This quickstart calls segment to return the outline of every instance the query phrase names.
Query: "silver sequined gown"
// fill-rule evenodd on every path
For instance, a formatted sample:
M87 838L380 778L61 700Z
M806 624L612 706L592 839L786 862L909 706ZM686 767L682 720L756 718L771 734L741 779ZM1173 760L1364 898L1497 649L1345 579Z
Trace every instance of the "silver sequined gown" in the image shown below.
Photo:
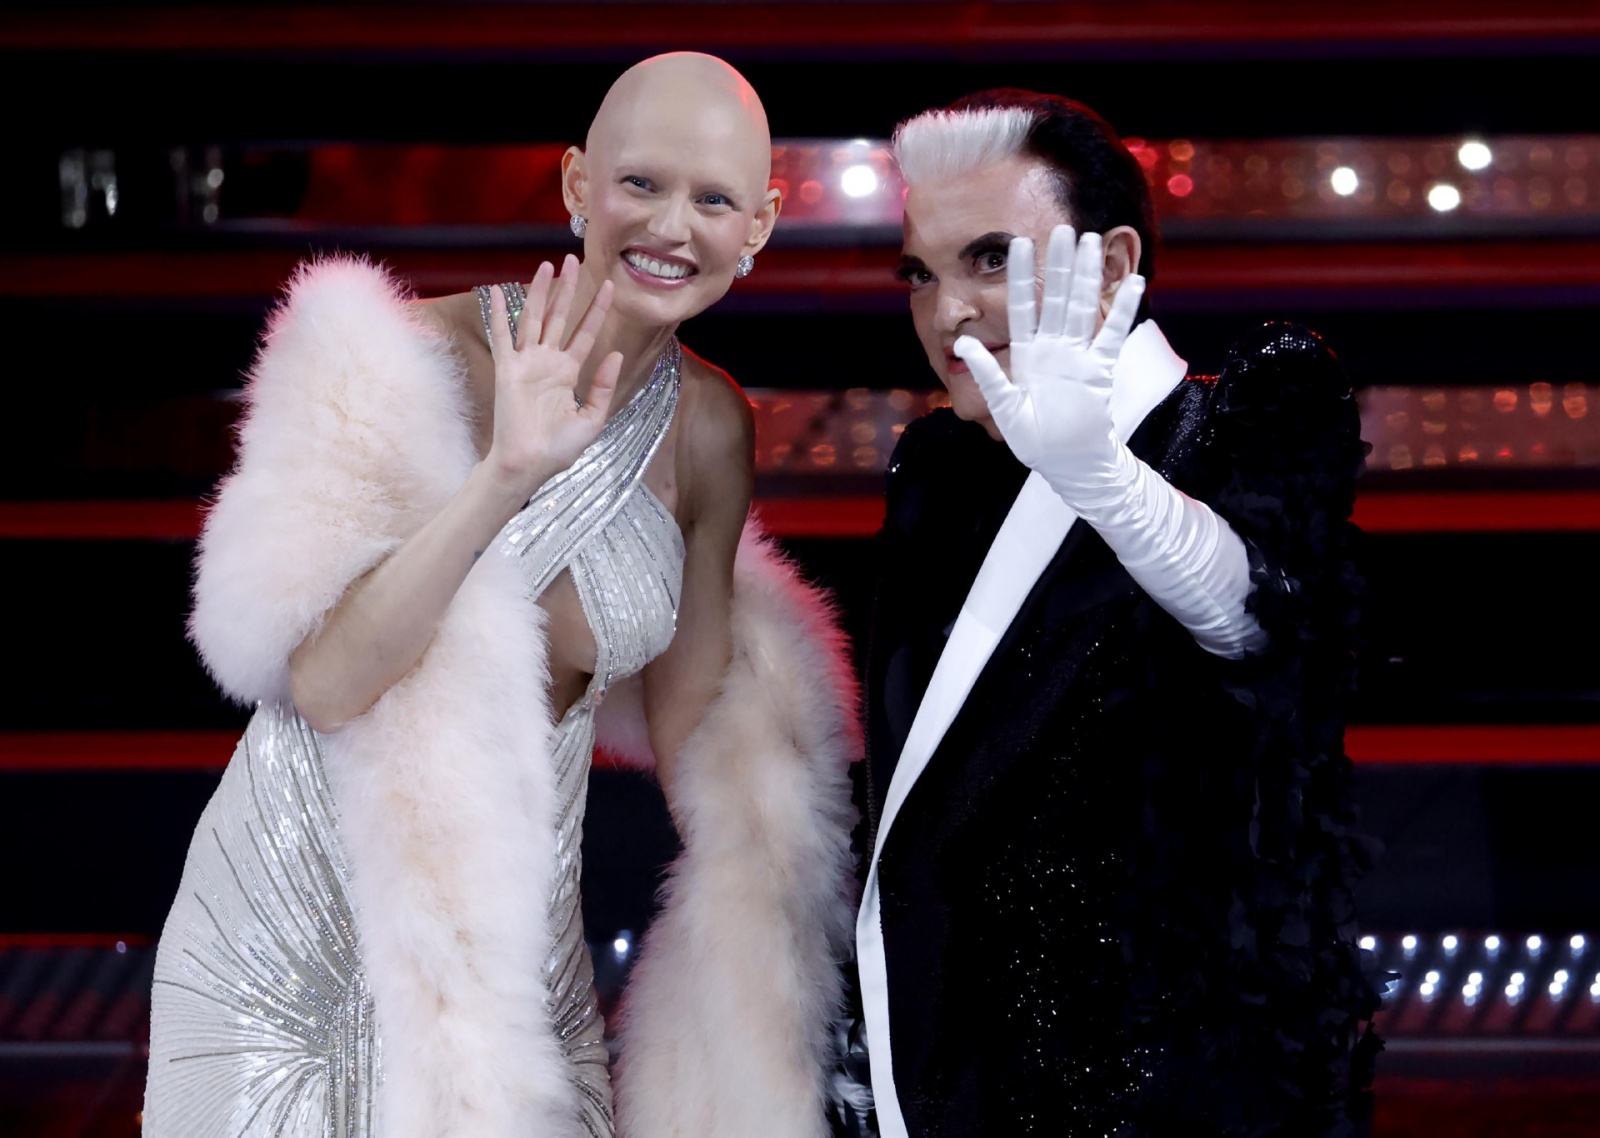
M260 706L198 825L157 953L144 1129L147 1138L259 1136L311 1138L364 1138L375 1133L381 1070L382 1007L374 1007L360 951L360 918L348 899L349 870L316 735L290 707ZM642 391L615 415L575 464L546 484L502 532L498 547L524 570L531 604L564 568L570 572L598 649L593 680L557 726L553 757L560 814L548 908L554 942L548 959L528 961L545 976L552 1019L577 1094L581 1124L596 1138L613 1134L607 1051L580 914L580 842L598 706L611 683L642 668L671 642L681 590L684 546L676 521L641 479L677 407L680 354L673 341ZM516 314L521 291L508 287Z

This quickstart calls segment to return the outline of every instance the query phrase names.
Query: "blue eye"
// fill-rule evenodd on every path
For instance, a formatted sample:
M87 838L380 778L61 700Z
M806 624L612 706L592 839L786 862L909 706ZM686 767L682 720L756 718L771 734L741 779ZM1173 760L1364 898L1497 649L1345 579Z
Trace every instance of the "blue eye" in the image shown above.
M704 203L715 207L726 206L732 206L731 202L726 196L719 193L710 193L701 198Z
M630 185L643 189L648 189L649 185L643 178L632 175L626 175L621 180L623 184Z

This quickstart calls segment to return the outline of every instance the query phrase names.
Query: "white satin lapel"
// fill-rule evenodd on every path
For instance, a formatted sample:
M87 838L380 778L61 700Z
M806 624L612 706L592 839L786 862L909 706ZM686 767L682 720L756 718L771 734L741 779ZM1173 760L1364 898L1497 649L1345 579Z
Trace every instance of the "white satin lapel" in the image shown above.
M984 560L943 649L912 724L888 788L857 921L857 953L880 1138L907 1138L908 1133L894 1086L888 1010L887 965L883 948L877 866L894 819L1028 595L1078 518L1038 474L1030 473ZM1114 370L1111 410L1117 437L1126 440L1183 378L1187 364L1175 354L1153 321L1146 321L1132 331Z

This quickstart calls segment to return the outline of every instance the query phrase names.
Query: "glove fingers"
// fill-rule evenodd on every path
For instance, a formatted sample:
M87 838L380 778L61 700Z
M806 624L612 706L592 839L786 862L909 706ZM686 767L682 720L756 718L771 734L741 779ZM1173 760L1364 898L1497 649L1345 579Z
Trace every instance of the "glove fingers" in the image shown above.
M1115 361L1132 328L1146 285L1145 278L1136 273L1127 275L1119 285L1105 322L1093 344L1093 351L1102 358Z
M1058 225L1052 231L1048 244L1043 297L1037 334L1042 337L1061 337L1065 329L1068 301L1073 278L1073 261L1076 244L1076 236L1072 226Z
M1068 303L1064 334L1068 340L1087 345L1093 336L1098 317L1101 286L1103 277L1102 258L1102 240L1100 234L1086 233L1079 240L1072 275L1070 299Z
M1010 341L1014 343L1027 343L1034 339L1036 333L1035 302L1036 289L1033 244L1028 238L1016 237L1010 242L1007 264L1007 303Z
M1013 384L990 352L975 337L963 336L954 341L953 350L967 365L994 418L1004 434L1006 424L1011 420L1023 397L1022 390Z

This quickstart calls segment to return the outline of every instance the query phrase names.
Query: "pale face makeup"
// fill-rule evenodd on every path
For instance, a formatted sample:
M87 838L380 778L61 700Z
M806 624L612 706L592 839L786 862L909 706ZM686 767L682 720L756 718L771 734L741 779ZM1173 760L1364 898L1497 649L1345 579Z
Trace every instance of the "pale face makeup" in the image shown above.
M1049 235L1055 225L1072 223L1056 199L1051 169L1042 162L1027 157L1014 157L969 175L938 181L926 181L911 185L906 199L902 259L897 274L908 284L914 327L932 368L950 395L952 409L959 418L981 424L991 437L1000 438L966 363L954 355L953 344L959 336L970 335L984 343L1004 369L1009 367L1009 326L1006 303L1006 262L1012 237L1028 237L1041 253L1035 260L1041 272Z

